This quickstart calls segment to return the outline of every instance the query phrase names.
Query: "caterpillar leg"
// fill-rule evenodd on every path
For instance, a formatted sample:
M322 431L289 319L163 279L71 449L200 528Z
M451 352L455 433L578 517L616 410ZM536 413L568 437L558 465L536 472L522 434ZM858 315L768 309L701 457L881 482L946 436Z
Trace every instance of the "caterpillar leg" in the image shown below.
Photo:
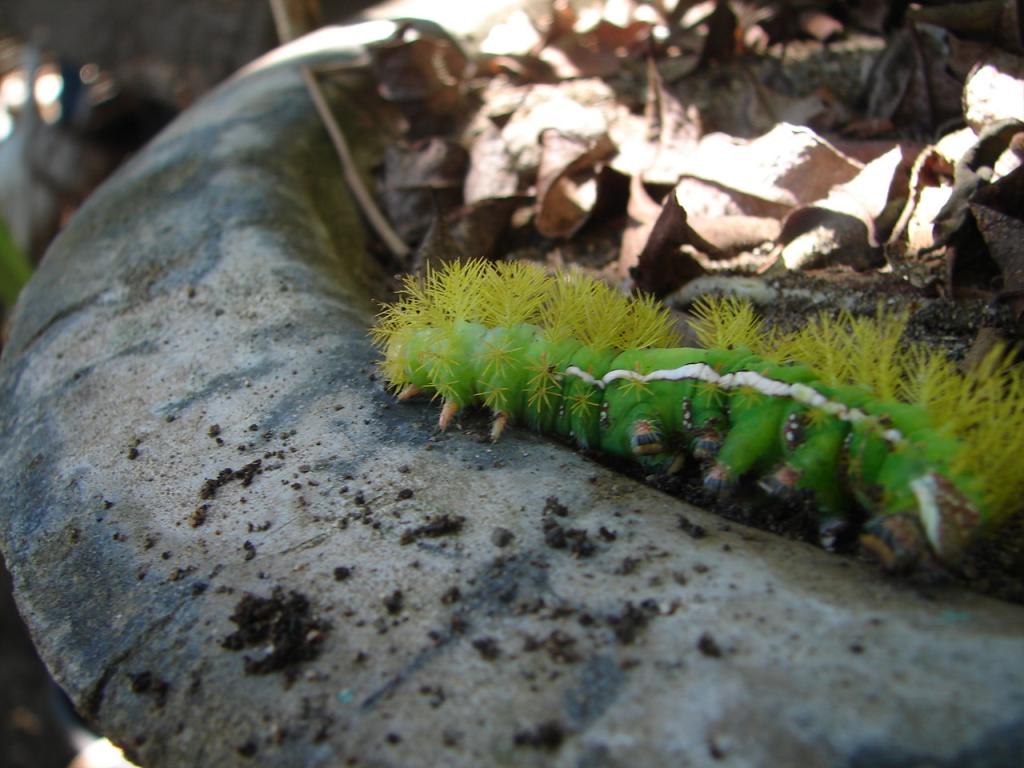
M691 454L697 459L701 461L708 461L714 459L721 448L723 441L723 437L720 431L714 426L711 426L699 431L691 443Z
M880 563L884 570L890 573L907 573L915 569L923 559L929 559L929 549L926 536L916 515L904 513L876 517L867 523L860 538L860 545Z
M397 395L397 400L401 402L409 400L424 391L419 387L411 384L403 388Z
M729 492L734 489L737 483L736 475L732 472L728 466L720 462L716 462L705 474L703 480L703 485L705 489L717 495L721 495Z
M508 422L509 418L507 413L502 412L495 412L490 434L490 439L492 443L498 441Z
M854 528L854 521L850 519L849 510L841 503L834 503L836 499L842 499L838 489L817 487L810 484L804 472L787 462L780 465L774 471L758 480L758 486L767 493L791 504L798 504L812 498L818 525L819 542L823 548L832 551L840 548L847 542Z
M651 419L638 419L632 423L630 431L630 442L633 453L638 456L656 455L664 451L660 429Z
M978 512L950 480L935 472L929 472L912 481L910 485L918 504L918 515L928 543L941 561L955 567L960 561L979 522L980 517Z
M760 479L757 486L770 495L784 499L788 499L797 489L800 473L789 464L781 464L776 470Z
M445 399L438 421L438 427L440 431L445 431L460 408L455 401L450 399Z

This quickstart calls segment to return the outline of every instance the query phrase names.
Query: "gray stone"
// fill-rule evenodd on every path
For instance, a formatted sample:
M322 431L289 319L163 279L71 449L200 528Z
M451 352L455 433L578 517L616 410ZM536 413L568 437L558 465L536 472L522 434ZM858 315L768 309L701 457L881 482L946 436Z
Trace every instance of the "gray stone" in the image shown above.
M926 589L886 578L860 562L723 521L603 467L551 440L511 428L496 446L485 442L488 424L471 414L446 435L434 435L435 405L396 405L376 379L366 331L383 279L366 249L330 148L292 66L282 63L238 77L190 111L94 196L69 225L22 297L0 371L2 543L22 610L45 660L85 714L147 766L221 765L310 766L550 765L583 767L657 765L1017 765L1024 750L1024 609L952 589ZM334 104L369 160L385 118L354 76Z

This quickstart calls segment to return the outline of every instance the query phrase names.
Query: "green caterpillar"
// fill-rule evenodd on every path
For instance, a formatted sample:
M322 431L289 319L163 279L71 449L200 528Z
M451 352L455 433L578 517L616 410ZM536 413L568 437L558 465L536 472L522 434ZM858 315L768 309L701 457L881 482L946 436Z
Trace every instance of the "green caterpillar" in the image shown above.
M649 299L628 299L601 283L580 276L550 275L527 263L453 263L418 280L408 279L399 302L386 306L372 332L383 353L382 371L402 401L423 391L444 399L438 426L444 430L459 409L481 405L493 411L492 439L496 441L509 421L571 440L577 445L674 471L691 458L702 463L705 487L723 493L750 476L769 494L812 497L824 541L865 518L859 541L890 571L909 571L926 562L956 569L970 546L1020 511L1024 486L1024 377L1007 363L1005 351L995 350L973 375L963 376L939 353L899 343L907 318L885 314L874 320L821 318L789 336L767 334L746 304L734 301L705 302L699 309L701 348L680 348L667 312Z

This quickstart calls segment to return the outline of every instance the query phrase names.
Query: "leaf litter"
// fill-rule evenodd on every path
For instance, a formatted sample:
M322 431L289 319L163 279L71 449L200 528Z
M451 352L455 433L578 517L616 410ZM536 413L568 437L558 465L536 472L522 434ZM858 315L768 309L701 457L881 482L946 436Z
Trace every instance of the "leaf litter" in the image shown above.
M394 103L406 121L406 136L390 155L378 179L388 212L413 250L407 257L392 250L394 271L416 272L457 258L528 259L556 269L582 269L627 291L643 290L682 311L707 291L736 293L754 300L768 320L793 327L820 310L873 313L881 302L908 308L912 336L941 344L967 366L973 351L998 336L1018 342L1024 322L1024 23L1015 0L917 5L885 0L848 4L819 1L555 0L510 13L472 48L427 22L408 25L372 54L382 96Z

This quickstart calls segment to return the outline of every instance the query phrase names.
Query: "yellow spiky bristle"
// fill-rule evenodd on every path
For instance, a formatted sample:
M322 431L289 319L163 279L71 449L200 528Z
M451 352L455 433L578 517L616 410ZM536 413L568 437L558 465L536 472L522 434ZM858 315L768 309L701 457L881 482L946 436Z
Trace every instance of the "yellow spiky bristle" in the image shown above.
M973 370L963 373L942 352L918 343L906 343L902 340L909 320L906 312L879 310L874 318L855 317L844 311L834 318L823 312L799 330L788 334L768 331L749 303L733 298L703 298L695 307L698 338L705 347L729 348L744 347L764 358L779 362L799 362L812 368L823 382L832 385L859 385L881 399L918 404L927 410L933 426L956 437L962 446L951 468L958 475L974 479L993 523L1024 510L1024 368L1012 364L1010 349L997 345Z
M487 327L505 327L524 323L537 326L548 340L576 339L585 345L597 348L623 349L676 346L680 341L667 310L648 297L631 298L603 283L577 273L548 274L539 266L522 261L494 263L480 260L450 263L419 278L406 277L397 302L385 306L371 332L374 343L386 353L380 368L392 388L400 389L407 383L400 351L411 335L428 328L443 330L453 328L460 322L479 323Z

